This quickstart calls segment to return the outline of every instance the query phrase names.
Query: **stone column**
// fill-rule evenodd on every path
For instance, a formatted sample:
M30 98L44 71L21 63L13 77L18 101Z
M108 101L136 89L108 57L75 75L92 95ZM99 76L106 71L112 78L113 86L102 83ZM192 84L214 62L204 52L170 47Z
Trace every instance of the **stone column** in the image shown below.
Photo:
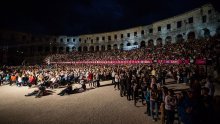
M153 39L153 43L155 47L157 44L157 39Z

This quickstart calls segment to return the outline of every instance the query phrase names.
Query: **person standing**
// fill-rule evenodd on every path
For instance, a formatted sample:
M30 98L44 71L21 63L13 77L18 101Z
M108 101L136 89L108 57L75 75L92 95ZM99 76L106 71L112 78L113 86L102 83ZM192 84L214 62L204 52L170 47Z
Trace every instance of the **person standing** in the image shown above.
M100 75L99 71L96 75L97 85L97 87L100 87Z
M96 80L96 86L99 87L100 87L100 76L98 71L97 71L94 76Z
M127 96L127 100L131 101L129 100L131 100L131 96L133 96L132 93L132 86L133 88L132 84L133 80L132 80L130 75L128 75L128 77L126 79L126 83L127 87L126 88ZM132 99L133 99L133 98L132 97Z
M119 76L117 72L116 71L114 82L115 82L114 87L116 90L116 85L118 90L119 90Z
M152 85L152 89L150 93L150 108L152 117L154 121L157 121L158 115L158 100L157 102L158 98L157 86L158 85L154 84Z
M209 93L208 93L213 99L215 91L215 87L212 80L211 81L211 76L208 76L206 80L206 82L205 87L209 89Z
M147 86L147 89L145 94L145 98L147 106L147 108L145 114L148 114L146 115L151 116L150 105L150 91L151 93L150 89L151 91L150 86Z
M161 84L164 85L165 85L166 81L165 83L166 75L167 73L165 69L163 69L162 74L162 78L161 76L162 80L161 78Z
M171 90L168 90L168 94L169 95L165 96L165 108L167 119L166 124L173 124L174 122L174 118L175 110L174 112L175 109L176 101L174 97L174 93L173 90L169 89Z
M93 73L91 72L88 73L88 79L87 77L89 84L90 87L94 86L93 83Z
M125 73L123 72L121 73L119 78L120 78L119 84L120 88L120 95L122 98L125 94L125 82L126 84Z
M23 83L22 80L21 74L20 73L16 82L16 85L20 87Z
M115 71L113 70L111 75L112 79L112 84L114 84L115 78Z

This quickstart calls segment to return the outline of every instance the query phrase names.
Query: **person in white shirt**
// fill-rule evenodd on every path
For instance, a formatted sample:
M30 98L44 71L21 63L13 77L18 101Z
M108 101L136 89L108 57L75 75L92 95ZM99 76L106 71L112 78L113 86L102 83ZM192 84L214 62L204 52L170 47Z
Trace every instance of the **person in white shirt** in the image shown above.
M57 81L56 77L52 76L50 81L53 83L55 83Z
M112 84L114 84L115 76L115 71L113 71L111 77L112 75Z
M17 82L17 86L21 86L22 84L22 77L20 76L18 76Z
M114 83L114 88L116 88L116 85L118 90L119 90L119 77L118 73L115 74Z

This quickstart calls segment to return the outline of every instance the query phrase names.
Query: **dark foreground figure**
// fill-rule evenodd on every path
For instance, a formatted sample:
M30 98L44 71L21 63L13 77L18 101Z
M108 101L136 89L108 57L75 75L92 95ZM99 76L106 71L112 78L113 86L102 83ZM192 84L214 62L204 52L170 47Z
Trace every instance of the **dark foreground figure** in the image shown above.
M86 89L86 85L84 84L83 83L81 88L74 88L73 90L71 83L68 83L65 89L61 91L58 95L63 96L66 94L68 95L78 93L84 92Z
M38 88L38 90L34 90L34 91L25 95L26 96L35 96L35 98L39 98L45 94L46 92L46 88L42 83Z

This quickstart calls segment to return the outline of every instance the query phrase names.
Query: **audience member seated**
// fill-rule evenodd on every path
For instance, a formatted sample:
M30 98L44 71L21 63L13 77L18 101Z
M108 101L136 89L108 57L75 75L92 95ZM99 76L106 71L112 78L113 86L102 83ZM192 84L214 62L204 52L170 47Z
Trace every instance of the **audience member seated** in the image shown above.
M34 91L25 95L26 96L33 96L34 94L35 98L39 98L45 94L46 89L44 85L42 83L38 88L38 90L34 90Z
M72 93L72 84L70 83L68 83L65 89L61 91L58 95L63 96L66 94L68 94L68 95Z

